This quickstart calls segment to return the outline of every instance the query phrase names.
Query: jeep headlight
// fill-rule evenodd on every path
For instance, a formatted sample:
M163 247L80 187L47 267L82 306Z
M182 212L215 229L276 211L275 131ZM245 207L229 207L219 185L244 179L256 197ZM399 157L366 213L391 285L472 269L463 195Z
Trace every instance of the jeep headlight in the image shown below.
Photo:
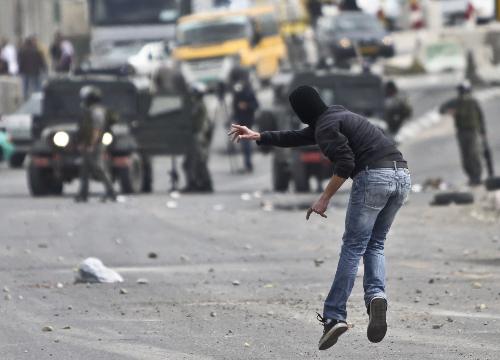
M53 143L58 147L63 148L67 146L69 144L70 138L68 133L63 131L59 131L55 133L53 137Z
M339 44L342 48L346 49L351 47L352 45L352 41L347 38L343 38L339 40Z
M113 135L109 132L105 132L102 137L102 143L103 145L108 146L113 142Z

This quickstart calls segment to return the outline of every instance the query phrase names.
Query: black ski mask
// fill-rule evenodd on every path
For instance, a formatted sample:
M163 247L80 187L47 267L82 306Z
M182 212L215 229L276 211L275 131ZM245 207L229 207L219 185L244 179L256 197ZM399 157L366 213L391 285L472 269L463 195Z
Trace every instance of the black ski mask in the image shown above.
M296 114L303 123L310 125L314 125L316 121L328 108L328 107L323 101L318 92L312 86L299 86L290 94L289 99L291 106Z

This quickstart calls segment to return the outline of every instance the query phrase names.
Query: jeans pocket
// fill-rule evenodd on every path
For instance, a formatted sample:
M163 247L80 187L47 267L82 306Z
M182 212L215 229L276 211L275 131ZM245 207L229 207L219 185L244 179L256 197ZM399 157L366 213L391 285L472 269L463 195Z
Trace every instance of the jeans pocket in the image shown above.
M364 201L365 205L371 208L380 209L386 205L390 191L390 185L386 182L367 182L365 189L365 197Z

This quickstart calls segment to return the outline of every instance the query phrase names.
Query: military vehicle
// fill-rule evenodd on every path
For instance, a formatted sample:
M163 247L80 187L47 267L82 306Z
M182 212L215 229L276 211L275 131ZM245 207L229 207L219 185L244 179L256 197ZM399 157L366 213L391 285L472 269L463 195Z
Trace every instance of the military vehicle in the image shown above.
M384 101L383 80L379 76L369 73L355 73L339 70L318 70L314 71L304 71L297 73L282 73L274 78L272 84L274 91L274 102L273 109L261 111L257 119L257 125L260 131L267 131L291 129L299 129L304 126L295 115L288 104L288 95L292 90L301 85L309 85L316 88L326 103L342 105L351 111L365 116L378 127L385 131L386 123L382 120L384 115ZM263 152L273 152L272 171L272 184L275 191L285 192L292 181L296 192L310 192L310 177L317 178L317 190L321 191L322 180L331 177L333 173L333 167L330 161L324 157L317 146L308 146L297 148L276 148L262 147Z
M64 184L70 182L79 176L80 155L77 147L78 125L83 116L79 94L81 87L88 85L95 85L103 92L103 104L114 113L117 120L103 137L103 142L107 149L107 161L113 181L118 181L123 193L151 192L153 179L151 157L155 155L183 154L191 139L191 125L188 106L180 95L170 94L160 95L152 93L150 80L146 79L119 78L105 75L89 75L53 79L45 86L41 118L33 129L35 141L30 152L30 161L28 167L28 182L32 195L37 196L53 194L62 194Z

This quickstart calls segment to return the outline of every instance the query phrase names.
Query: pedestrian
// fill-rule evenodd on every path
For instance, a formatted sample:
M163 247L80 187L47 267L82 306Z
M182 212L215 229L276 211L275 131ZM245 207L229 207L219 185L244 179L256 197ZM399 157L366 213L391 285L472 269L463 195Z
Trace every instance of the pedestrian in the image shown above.
M189 102L193 127L192 141L187 151L183 165L186 177L186 186L182 192L199 192L208 193L213 192L213 186L211 176L208 167L208 162L214 126L208 115L208 111L204 102L204 95L206 91L204 84L194 84L191 88Z
M453 116L463 169L468 177L468 182L470 186L477 186L481 184L482 171L481 156L481 144L486 145L486 129L483 112L479 103L472 95L472 88L469 81L463 81L457 88L457 97L445 102L440 109L441 114L447 113Z
M413 110L408 100L407 96L400 91L395 82L391 80L386 83L385 88L385 111L384 118L387 124L389 135L395 137L401 128L405 121L411 117Z
M322 15L322 4L320 0L308 0L307 3L307 8L312 28L316 30L317 21Z
M346 217L345 228L338 266L331 289L325 301L323 315L317 314L324 327L324 332L319 342L319 349L324 350L334 345L340 336L348 329L346 304L353 287L360 259L364 260L364 298L369 316L367 335L370 342L379 342L384 338L387 328L386 318L387 304L385 276L384 244L389 230L398 211L407 199L411 185L410 174L406 162L394 143L366 119L338 105L326 106L317 91L309 86L301 86L294 90L289 97L292 107L298 118L308 126L300 130L255 132L244 126L233 125L229 134L235 140L255 140L258 144L291 147L311 145L318 145L323 154L334 163L334 175L320 197L307 211L306 220L313 212L325 218L329 202L349 176L353 181Z
M52 67L54 72L59 73L67 73L71 71L72 66L74 58L74 48L72 43L67 39L63 36L61 32L56 32L54 36L54 40L50 47L50 52L52 63Z
M78 129L78 147L82 157L82 162L80 170L80 188L78 194L74 200L78 202L85 202L88 200L89 188L89 178L92 177L104 184L106 193L102 198L103 202L109 199L116 202L116 195L111 181L106 171L105 160L105 147L102 141L105 131L110 130L112 121L111 114L108 110L102 103L102 94L99 88L92 86L84 86L80 92L80 97L82 102L83 116Z
M259 107L259 104L254 90L250 81L249 72L245 69L236 69L232 75L234 81L232 109L233 113L233 121L237 124L251 128L253 126L255 119L255 114ZM244 140L241 144L244 161L244 172L253 172L252 153L252 143Z
M23 83L24 96L26 100L33 92L39 92L41 89L41 85L43 73L47 71L47 66L44 54L40 48L36 36L29 36L24 42L19 52L19 73L22 75Z
M15 46L6 39L5 38L0 40L0 67L3 68L3 71L0 70L0 73L11 75L17 75L19 68L17 56L17 51Z

